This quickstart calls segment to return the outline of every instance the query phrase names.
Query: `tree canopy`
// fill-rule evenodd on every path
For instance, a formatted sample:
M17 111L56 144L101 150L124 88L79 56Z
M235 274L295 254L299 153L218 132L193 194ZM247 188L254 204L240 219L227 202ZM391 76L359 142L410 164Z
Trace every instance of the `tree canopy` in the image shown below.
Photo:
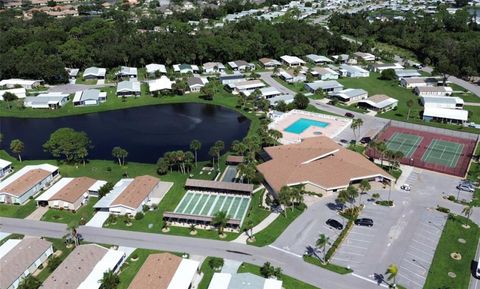
M53 157L59 158L63 157L68 163L84 159L85 150L92 148L91 142L86 133L77 131L71 128L60 128L51 134L50 138L43 146L44 150L51 153Z

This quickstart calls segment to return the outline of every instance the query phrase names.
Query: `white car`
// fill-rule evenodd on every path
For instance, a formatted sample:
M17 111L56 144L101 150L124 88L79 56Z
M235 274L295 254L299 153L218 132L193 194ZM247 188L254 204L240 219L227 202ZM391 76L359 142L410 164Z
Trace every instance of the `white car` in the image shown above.
M479 278L480 278L480 259L477 263L477 267L475 273L476 277Z
M405 184L400 187L400 188L405 191L411 191L411 188L409 184Z

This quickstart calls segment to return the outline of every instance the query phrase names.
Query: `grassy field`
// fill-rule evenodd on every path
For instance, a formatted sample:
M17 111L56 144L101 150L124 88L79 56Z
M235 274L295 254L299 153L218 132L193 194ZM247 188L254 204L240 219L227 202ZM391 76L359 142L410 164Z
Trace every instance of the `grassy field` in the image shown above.
M99 199L95 197L90 197L86 205L84 205L78 209L75 213L69 210L50 209L42 216L41 220L43 221L64 223L67 224L73 223L80 224L84 224L88 222L93 216L95 212L94 211L93 206Z
M317 113L329 115L339 116L338 114L332 113L327 111L321 110L310 104L309 104L306 110L307 111Z
M353 270L337 265L330 263L324 264L317 258L313 256L310 256L304 255L302 259L306 262L320 267L331 271L342 275L351 273L354 271Z
M289 83L285 81L278 77L276 77L272 78L283 86L297 93L306 93L308 92L305 88L303 83Z
M274 242L289 225L304 211L305 207L294 208L293 212L290 208L287 209L287 213L286 217L283 213L279 216L266 228L259 232L253 232L255 237L256 242L250 244L259 247L268 245Z
M292 277L286 275L282 275L281 279L283 282L283 286L281 286L285 289L318 289L318 288L309 284L303 282ZM260 271L260 267L252 264L247 263L243 263L240 267L238 271L238 273L246 273L246 272L261 276Z
M479 124L480 122L480 106L466 106L463 108L469 111L469 121L475 122L475 123Z
M474 181L478 181L480 177L480 164L475 162L472 162L469 170L467 174L467 178L470 180ZM474 196L472 200L472 205L478 207L480 207L480 189L477 188L474 193Z
M33 200L29 200L26 204L22 205L14 205L0 204L0 217L22 218L24 218L31 214L36 208L36 202Z
M344 78L337 80L347 88L360 88L368 91L370 97L376 94L384 94L396 99L399 100L397 108L388 112L376 114L379 117L424 125L437 127L461 131L478 133L480 130L456 125L433 122L426 122L421 119L421 115L423 108L419 102L419 98L410 90L400 86L397 81L388 81L379 79L380 74L371 72L369 78ZM408 100L413 100L413 106L411 110L409 119L407 121L408 112L408 108L407 104Z
M209 285L214 273L215 273L214 269L212 269L208 263L209 263L209 260L213 257L207 257L203 262L201 268L201 272L204 274L201 281L198 286L198 289L208 289Z
M459 289L468 288L471 272L471 262L475 257L478 240L480 236L480 230L477 225L463 217L457 216L453 218L449 218L444 229L436 250L424 287L424 289L431 289L444 288ZM450 253L457 252L462 255L462 259L457 261L451 258ZM456 274L456 278L452 278L448 276L448 272L452 272ZM471 226L468 230L461 226L466 223ZM462 237L466 242L464 245L457 240Z
M243 223L243 227L245 227L250 222L255 226L257 225L267 217L270 213L270 211L262 207L262 199L265 192L265 190L260 190L253 195L251 199L250 205L250 209L247 214L245 218Z

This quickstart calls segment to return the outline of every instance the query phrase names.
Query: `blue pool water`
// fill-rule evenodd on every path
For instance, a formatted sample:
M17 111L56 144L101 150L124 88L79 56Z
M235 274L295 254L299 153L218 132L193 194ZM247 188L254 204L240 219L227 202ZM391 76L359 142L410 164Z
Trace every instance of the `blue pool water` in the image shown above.
M286 128L284 131L292 133L299 134L303 133L305 130L311 126L314 126L322 128L328 127L329 123L314 120L303 118L301 118L296 121Z

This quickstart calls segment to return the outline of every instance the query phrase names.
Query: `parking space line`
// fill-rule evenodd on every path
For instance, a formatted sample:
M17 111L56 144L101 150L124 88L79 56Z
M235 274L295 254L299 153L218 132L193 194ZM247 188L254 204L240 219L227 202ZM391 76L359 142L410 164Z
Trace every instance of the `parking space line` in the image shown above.
M352 237L351 239L350 237L348 241L360 242L369 243L371 242L371 240L367 240L357 239ZM346 243L348 243L347 241Z
M349 259L345 259L341 258L333 257L332 260L339 261L350 262L359 264L360 263L362 262L354 260Z
M404 259L404 261L406 261L408 263L420 268L422 272L423 271L425 274L426 270L426 269L418 264L411 261L407 259Z
M412 239L412 241L424 246L432 250L434 250L436 249L432 247L425 244L414 239Z
M404 275L406 274L398 273L399 276L408 280L408 281L417 285L421 288L424 286L419 283L409 278L407 278L411 276L406 277L408 276Z
M407 255L409 255L413 257L415 259L417 259L423 262L427 263L431 262L426 260L426 259L421 258L416 255L409 252L407 252Z
M424 280L427 278L422 275L417 274L416 272L412 271L407 268L403 266L400 266L401 269L402 267L402 269L407 271L415 275Z
M426 255L427 256L431 258L433 257L433 254L429 254L424 251L424 250L411 246L409 247L412 248L414 250L416 250L420 252L420 254Z
M344 252L343 253L341 249L338 253L339 254L344 254L353 255L360 256L362 257L366 255L364 254L362 254L348 251ZM346 249L342 250L345 251L345 250Z
M413 238L418 240L422 239L420 240L425 240L426 243L434 243L432 238L430 236L430 238L426 236L416 236L418 237Z
M368 247L363 247L354 245L346 244L344 242L343 246L351 247L360 249L364 250L368 250Z
M355 234L367 236L372 237L376 236L372 234L368 234L364 233L356 232L352 230L350 233L351 234Z

